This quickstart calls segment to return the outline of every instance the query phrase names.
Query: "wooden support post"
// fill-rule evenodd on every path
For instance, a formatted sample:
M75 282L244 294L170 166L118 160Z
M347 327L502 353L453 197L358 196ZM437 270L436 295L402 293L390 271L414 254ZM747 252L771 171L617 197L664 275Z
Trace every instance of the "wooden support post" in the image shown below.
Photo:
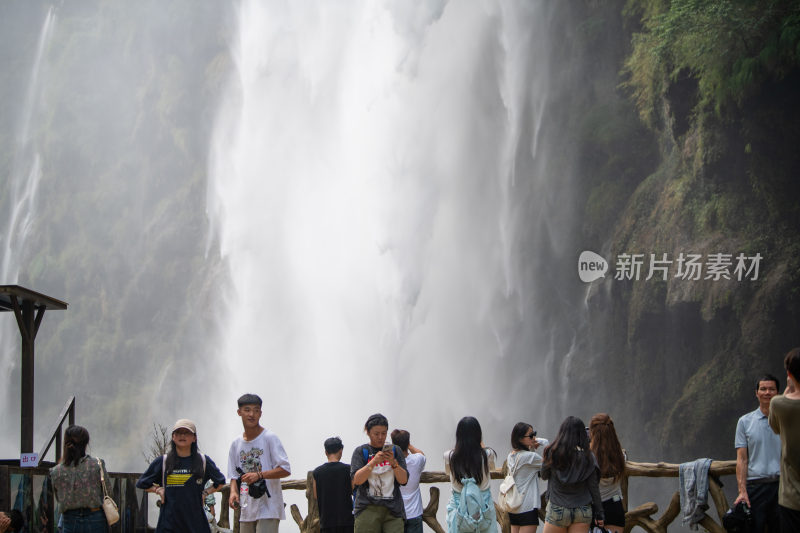
M229 499L230 495L230 484L225 484L220 491L221 496L219 520L217 522L220 527L225 528L231 528L229 515L230 515Z
M715 476L709 475L709 492L716 508L718 519L719 517L719 523L722 523L723 518L729 507L719 479Z
M64 310L68 308L66 303L17 285L0 285L0 311L13 311L21 337L20 441L20 453L34 453L33 445L34 417L34 342L46 309L55 309ZM70 423L75 423L73 417Z
M671 524L680 512L680 494L676 491L673 495L666 511L657 521L658 527L663 527L664 531L667 531L667 526Z
M640 505L636 508L627 512L625 518L625 524L624 533L629 533L633 528L638 526L646 531L653 533L666 533L666 529L659 529L655 521L649 516L658 512L658 507L653 501Z
M496 520L500 527L501 533L511 533L510 524L510 518L508 512L507 512L500 508L496 502L492 502L495 508L496 514Z
M308 514L304 519L296 504L292 504L290 508L290 513L297 524L301 533L320 533L320 528L319 511L318 504L313 492L313 472L308 471L305 485L306 491L306 495L308 503Z
M428 505L423 510L422 518L424 523L428 525L435 533L445 533L445 531L438 521L436 516L438 511L440 494L438 487L432 486L429 491L430 497Z
M12 508L12 504L10 496L10 479L8 467L0 464L0 510L8 510Z
M16 296L12 295L11 301L21 335L21 422L20 449L21 453L33 453L34 403L34 341L44 313L44 307L40 307L36 314L33 300L24 299L21 307Z
M622 502L623 506L623 509L626 513L628 510L628 492L629 478L627 472L624 472L621 479Z
M703 528L710 533L726 533L726 530L719 524L706 514L705 514L699 523Z

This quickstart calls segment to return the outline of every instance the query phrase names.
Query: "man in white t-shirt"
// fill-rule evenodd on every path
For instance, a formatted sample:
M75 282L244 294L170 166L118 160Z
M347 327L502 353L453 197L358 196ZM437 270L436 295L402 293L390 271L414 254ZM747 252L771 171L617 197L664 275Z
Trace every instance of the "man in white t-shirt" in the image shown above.
M291 471L288 457L277 435L260 426L262 399L254 394L246 394L239 398L237 414L241 417L244 430L243 434L232 442L229 453L228 464L228 475L231 489L229 503L232 508L241 507L240 520L240 533L278 533L279 520L285 519L280 478L289 476ZM261 480L266 480L267 493L257 498L240 493L239 479L241 475L241 483L251 486Z
M420 490L419 486L421 474L426 464L426 458L423 452L410 444L410 435L407 430L395 429L391 434L392 443L400 448L404 452L408 474L408 482L399 488L403 498L406 515L404 527L404 533L423 533L423 521L422 516L423 510Z

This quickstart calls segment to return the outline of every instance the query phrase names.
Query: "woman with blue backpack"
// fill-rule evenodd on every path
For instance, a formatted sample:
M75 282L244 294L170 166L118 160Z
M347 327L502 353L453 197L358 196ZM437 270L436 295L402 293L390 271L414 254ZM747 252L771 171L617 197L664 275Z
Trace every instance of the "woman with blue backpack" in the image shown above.
M540 477L548 482L549 501L547 505L543 533L587 533L593 520L601 528L604 524L604 512L599 491L599 469L597 461L591 451L586 427L581 419L571 416L564 420L553 442L544 448Z
M456 428L456 446L444 454L445 470L451 481L451 497L447 507L447 519L448 533L484 533L496 530L496 513L490 490L490 473L494 468L496 453L490 448L484 448L482 444L482 429L477 419L468 416L461 419Z

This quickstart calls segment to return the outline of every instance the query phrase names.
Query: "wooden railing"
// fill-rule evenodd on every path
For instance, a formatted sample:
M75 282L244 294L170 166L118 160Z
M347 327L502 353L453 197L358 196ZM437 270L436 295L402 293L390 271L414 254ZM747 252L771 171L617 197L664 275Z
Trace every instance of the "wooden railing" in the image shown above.
M34 477L45 478L52 463L42 464L36 468L20 468L17 461L7 465L0 463L0 506L12 508L11 489L24 488L24 513L26 520L35 524L31 531L53 531L56 522L51 484L33 481ZM666 533L668 527L680 514L679 492L674 493L661 516L655 517L660 507L654 502L648 502L628 510L628 482L631 477L679 477L679 464L643 463L628 461L622 481L623 504L626 508L626 533L637 527L651 533ZM140 473L111 473L110 478L112 496L121 508L121 521L110 529L112 533L127 531L141 532L150 531L147 526L148 498L144 492L134 486ZM711 533L725 533L721 523L722 517L729 507L719 481L720 476L735 475L736 461L712 461L709 471L709 506L713 503L714 511L704 516L699 524ZM311 487L312 474L309 472L305 480L287 480L282 482L282 490L304 490L308 504L305 518L296 504L290 505L290 513L302 533L319 533L319 509ZM445 529L438 521L436 516L440 503L440 489L432 485L429 489L429 500L423 511L423 522L436 533L445 533ZM222 490L218 525L238 531L238 510L232 516L228 506L229 486L225 485ZM443 472L423 472L420 480L422 484L449 483L449 477ZM498 525L503 533L510 533L509 515L496 507ZM505 470L491 472L492 480L505 478ZM540 518L544 519L544 504L540 508Z
M648 502L640 505L634 509L627 509L629 477L679 477L679 465L661 462L657 463L646 463L627 461L626 472L622 479L623 501L626 511L626 520L625 533L630 532L634 527L638 527L650 533L666 533L668 527L680 513L680 505L679 492L676 490L662 515L656 519L652 516L658 513L659 507L655 502ZM715 510L714 517L705 514L699 524L711 533L726 533L721 524L722 518L729 507L727 500L723 492L719 477L727 475L735 475L736 461L712 461L709 471L709 505L713 504ZM306 480L289 480L281 482L283 490L304 490L308 504L306 516L304 518L296 504L290 506L291 515L302 533L319 533L319 509L312 488L312 473L308 472ZM437 519L440 492L438 487L433 486L429 488L430 498L423 511L423 521L436 533L445 533L445 529ZM441 483L450 483L449 476L442 472L422 472L420 484ZM510 524L508 514L495 505L497 520L503 533L510 533ZM227 506L223 505L219 523L223 527L228 527L228 517ZM491 472L492 479L503 479L506 473L504 464L503 469ZM540 519L544 519L544 504L539 509ZM223 495L223 502L227 501L227 491Z
M728 461L712 461L709 471L709 504L713 503L719 522L706 513L699 523L703 528L712 533L725 533L725 529L721 526L722 518L729 508L728 503L723 491L719 478L726 475L735 475L736 469L736 460ZM651 533L667 533L667 527L680 513L680 497L677 490L673 495L663 515L656 519L651 516L658 512L658 507L653 501L643 504L632 510L627 510L625 533L629 532L633 527L638 526ZM626 466L626 479L632 476L649 477L679 477L679 464L661 463L638 463L629 461ZM627 501L627 484L625 482L624 501Z
M1 460L0 465L0 510L16 509L21 511L27 525L26 531L33 533L55 533L58 516L52 485L48 480L49 470L55 464L51 462L41 461L38 467L20 468L18 460ZM135 484L141 473L118 473L110 472L107 480L109 492L120 509L120 521L109 529L111 533L120 533L124 532L143 533L147 532L148 497L142 490L135 488Z

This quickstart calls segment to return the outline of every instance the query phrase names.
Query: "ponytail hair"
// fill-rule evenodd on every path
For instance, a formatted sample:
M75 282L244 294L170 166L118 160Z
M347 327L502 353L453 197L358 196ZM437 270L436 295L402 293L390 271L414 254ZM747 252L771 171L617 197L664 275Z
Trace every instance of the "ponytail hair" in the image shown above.
M64 437L63 452L61 460L61 464L68 465L77 466L79 462L86 454L86 448L89 442L90 437L88 431L84 427L76 425L71 425L65 430Z

